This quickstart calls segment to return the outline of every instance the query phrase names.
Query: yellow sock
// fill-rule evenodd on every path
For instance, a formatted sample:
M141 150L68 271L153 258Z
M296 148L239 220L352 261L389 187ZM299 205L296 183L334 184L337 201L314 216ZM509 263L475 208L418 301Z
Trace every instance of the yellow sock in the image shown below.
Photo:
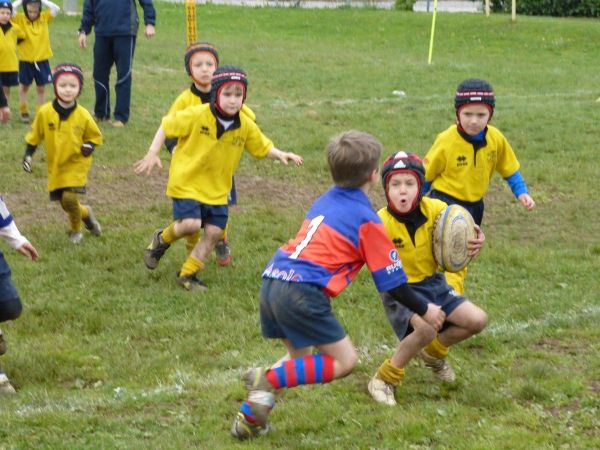
M229 223L228 222L223 230L220 240L227 242L227 238L228 232Z
M449 351L449 347L444 346L439 340L437 335L424 349L427 354L436 358L442 359L447 357Z
M20 103L19 106L19 110L21 114L28 113L28 107L26 103Z
M401 385L404 377L405 372L404 368L398 368L392 365L390 359L386 359L379 368L377 373L378 377L387 383L392 385L397 386Z
M88 206L80 205L80 209L81 217L82 220L86 220L89 216L89 213L87 207Z
M204 268L205 264L201 261L197 259L190 255L186 260L183 265L180 271L179 276L188 276L193 275Z
M189 256L196 245L200 239L200 231L199 231L195 233L186 237L186 241L185 246L186 246L187 256Z
M181 237L176 235L175 230L176 220L169 225L162 231L162 238L165 243L170 244L179 239Z
M81 206L78 199L78 195L76 192L64 191L60 201L62 209L68 214L71 230L71 231L76 232L80 232L81 228L82 221L81 212Z

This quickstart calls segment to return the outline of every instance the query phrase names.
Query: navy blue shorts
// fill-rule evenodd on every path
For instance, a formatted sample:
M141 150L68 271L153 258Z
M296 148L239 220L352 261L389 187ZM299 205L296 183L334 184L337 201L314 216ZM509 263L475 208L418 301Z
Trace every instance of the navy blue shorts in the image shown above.
M260 315L262 335L267 338L283 339L287 338L295 349L337 342L344 338L347 334L333 313L329 297L318 286L305 283L289 282L264 278L261 290Z
M173 198L173 216L174 220L193 219L200 219L203 225L208 224L214 225L222 229L225 229L228 219L228 205L207 205L191 199L179 199Z
M432 276L418 283L411 283L410 286L416 296L430 303L433 303L441 307L447 317L462 303L467 299L455 292L447 283L443 274L438 272ZM395 300L388 293L383 293L381 297L388 320L398 338L402 339L413 331L410 320L414 312ZM440 330L440 332L452 325L446 321Z
M74 192L80 194L85 194L86 192L86 188L87 187L84 186L80 187L74 187L60 188L49 192L49 197L51 201L61 201L62 199L63 192Z
M19 82L18 76L18 72L14 71L16 72L0 72L0 85L6 87L18 86Z
M18 76L20 84L28 86L32 84L35 79L36 86L40 86L52 83L51 69L48 60L35 62L27 62L19 61L19 74Z

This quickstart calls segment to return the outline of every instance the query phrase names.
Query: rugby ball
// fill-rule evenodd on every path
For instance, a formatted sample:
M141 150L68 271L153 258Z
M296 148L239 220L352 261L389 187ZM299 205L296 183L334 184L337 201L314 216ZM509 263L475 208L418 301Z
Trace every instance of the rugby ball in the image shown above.
M471 259L467 250L468 241L476 237L475 224L473 219L469 212L463 207L459 205L449 205L439 213L435 220L433 228L433 250L435 260L444 271L453 272L458 272L468 265Z

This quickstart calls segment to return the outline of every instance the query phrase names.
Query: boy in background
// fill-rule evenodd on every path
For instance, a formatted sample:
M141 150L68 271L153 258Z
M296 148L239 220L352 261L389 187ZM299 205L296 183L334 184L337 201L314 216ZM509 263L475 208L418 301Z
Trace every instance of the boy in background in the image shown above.
M22 4L24 13L17 13L13 20L25 33L25 39L18 44L19 60L19 107L21 122L30 123L30 117L27 104L27 92L35 79L37 90L37 101L36 112L45 102L45 86L52 82L51 70L49 60L53 55L50 43L49 24L57 15L60 10L59 6L48 0L16 0L13 4L14 10ZM41 11L42 5L46 6L49 10Z
M177 281L185 290L204 291L208 288L196 275L204 269L206 259L222 236L228 220L228 204L227 199L232 187L232 179L245 148L253 156L260 159L266 157L280 161L285 164L292 162L296 165L302 165L302 158L294 153L281 151L264 135L254 121L240 112L246 97L248 83L246 73L235 66L222 66L214 72L211 84L211 102L187 108L162 118L162 127L165 136L179 139L171 161L166 195L173 200L173 222L165 228L155 231L151 242L144 254L144 262L148 268L153 269L157 267L161 258L172 243L181 238L195 234L204 227L204 237L196 244L177 274ZM136 164L136 172L150 174L154 166L161 166L159 155L162 137L156 135L146 156Z
M481 225L483 219L484 205L483 198L489 188L491 178L495 170L505 179L516 198L529 211L534 209L535 203L530 195L520 170L520 165L512 148L505 136L496 128L489 124L494 112L495 104L495 96L491 85L482 79L467 79L458 86L455 97L456 123L439 134L424 159L426 187L425 193L431 186L430 197L439 199L448 204L458 204L466 208L471 214L476 224ZM446 278L458 293L464 294L464 281L467 270L466 268L456 273L446 273Z
M22 303L11 277L11 270L2 253L0 250L0 323L10 320L14 320L18 318L22 311ZM36 249L20 232L17 227L9 210L0 196L0 234L9 244L14 249L24 256L29 258L33 261L38 260L38 253ZM16 392L0 365L0 395L13 394ZM6 353L7 347L2 330L0 330L0 356Z
M455 381L455 373L447 361L448 347L466 339L483 330L487 322L487 316L484 311L456 292L448 285L433 256L432 228L436 218L447 205L440 200L421 196L424 182L424 170L420 158L412 153L398 152L385 160L382 170L381 178L388 205L378 211L388 236L393 241L407 275L409 284L415 295L424 301L438 305L445 314L446 319L437 336L435 329L412 311L397 302L387 293L380 295L389 321L400 342L393 356L385 360L369 383L368 390L376 401L395 406L395 389L403 383L405 365L418 354L439 379L448 382ZM469 243L469 253L473 258L478 254L485 239L480 227L476 226L476 238Z
M253 368L245 376L245 383L249 393L233 423L231 431L233 436L242 439L257 437L268 432L268 416L275 403L275 391L307 384L327 383L350 374L357 363L358 357L352 342L332 311L331 298L341 294L366 263L379 292L386 292L394 299L419 315L435 330L439 329L445 316L441 308L414 295L407 283L407 278L398 254L373 208L367 194L378 181L381 144L371 135L357 131L349 131L332 139L327 148L327 160L335 186L318 198L310 208L297 235L276 252L264 271L261 291L260 316L263 337L274 339L281 339L288 352L287 357L268 369Z
M0 84L8 103L10 99L10 87L19 85L18 78L18 74L19 64L17 56L17 44L25 38L25 34L19 26L11 22L13 11L13 6L10 0L0 0Z
M185 52L184 65L187 73L192 80L192 85L178 96L169 109L168 114L173 114L190 106L196 106L202 104L210 104L211 94L211 85L212 77L219 64L219 56L215 46L207 42L202 41L191 44ZM229 221L222 236L215 246L216 262L221 266L228 266L231 262L231 250L229 244L228 233ZM164 130L161 125L156 133L149 153L158 155L163 142L171 155L177 144L177 139L173 138L167 139L164 134ZM154 165L146 166L146 158L134 163L134 169L137 175L143 173L150 174ZM200 239L200 231L186 237L186 249L188 256ZM232 189L228 197L228 205L233 205L237 204L235 180L232 180ZM254 112L244 104L240 111L255 121ZM155 159L156 165L162 169L161 159Z
M96 146L102 144L102 136L97 125L88 111L76 102L83 88L83 73L80 67L74 64L64 63L56 66L52 76L56 100L44 104L36 115L30 131L25 138L27 144L22 163L23 169L30 174L32 170L32 156L41 142L45 143L48 177L48 189L51 201L59 201L63 210L67 213L70 222L69 239L73 244L79 244L83 238L81 230L82 222L93 235L97 236L101 235L101 228L90 206L80 204L78 197L86 192L87 177L93 160L92 155Z

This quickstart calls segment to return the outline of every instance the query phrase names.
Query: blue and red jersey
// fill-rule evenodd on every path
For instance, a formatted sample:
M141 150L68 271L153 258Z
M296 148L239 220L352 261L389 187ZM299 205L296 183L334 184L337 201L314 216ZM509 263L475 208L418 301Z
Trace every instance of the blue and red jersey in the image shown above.
M407 278L394 245L387 235L381 220L373 209L368 197L361 189L343 188L335 186L317 199L310 209L296 237L278 249L263 273L263 278L270 278L293 282L308 283L321 286L326 294L331 297L339 295L356 276L362 267L366 264L379 292L385 292L407 282Z

